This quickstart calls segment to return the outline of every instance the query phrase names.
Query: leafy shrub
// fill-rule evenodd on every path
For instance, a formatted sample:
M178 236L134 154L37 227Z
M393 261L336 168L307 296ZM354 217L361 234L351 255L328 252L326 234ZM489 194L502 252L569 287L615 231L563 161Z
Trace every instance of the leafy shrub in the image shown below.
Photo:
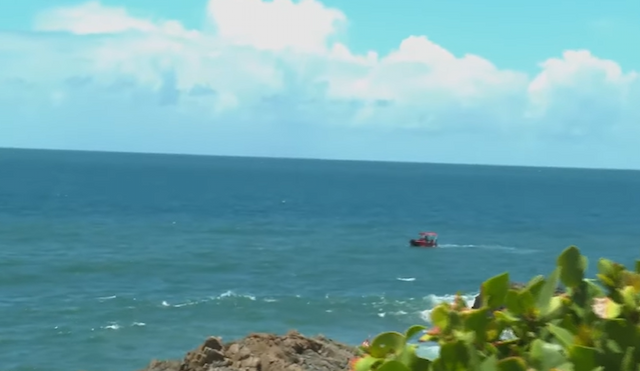
M537 276L522 287L511 287L508 272L495 276L481 284L482 307L470 310L459 294L453 304L443 303L435 307L431 312L432 329L417 325L411 327L403 334L396 332L381 333L370 342L363 343L360 347L362 355L351 362L352 371L422 371L469 370L488 371L573 370L578 371L607 370L623 371L640 370L640 260L635 262L635 271L629 271L622 265L606 259L599 259L597 279L586 279L585 274L588 262L577 247L570 246L558 256L556 267L548 277ZM416 354L417 345L408 342L425 331L418 341L434 341L440 345L439 356L431 361ZM555 294L560 282L566 287L566 294ZM504 339L508 332L511 338Z

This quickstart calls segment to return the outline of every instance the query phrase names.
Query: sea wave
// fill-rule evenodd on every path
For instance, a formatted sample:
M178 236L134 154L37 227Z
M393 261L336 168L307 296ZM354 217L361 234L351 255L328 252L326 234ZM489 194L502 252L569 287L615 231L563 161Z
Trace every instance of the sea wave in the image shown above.
M196 305L203 305L214 302L225 302L238 304L242 302L257 302L271 304L299 302L311 305L317 305L321 303L328 305L346 306L351 305L378 309L380 314L385 308L392 312L395 308L398 315L409 314L410 309L414 309L414 313L419 313L421 318L426 322L430 322L429 316L432 309L437 305L444 302L454 302L455 294L438 295L430 294L422 297L395 298L384 295L365 295L356 297L350 296L340 296L327 294L322 298L305 297L301 295L260 296L240 293L229 290L220 294L193 300L175 301L163 300L156 305L168 308L178 308ZM477 293L461 294L466 303L471 306ZM400 279L412 281L412 278Z
M73 318L61 316L52 324L54 334L80 339L95 336L110 338L121 332L123 336L139 336L143 333L165 333L167 324L187 328L195 335L201 325L195 325L206 318L211 328L227 337L243 336L252 331L280 331L274 329L296 328L302 331L319 331L332 335L337 340L354 344L385 330L402 330L414 324L431 325L430 315L433 308L440 303L454 301L455 294L417 296L400 298L389 294L352 296L330 294L312 297L298 294L282 295L263 295L226 290L218 294L200 298L182 299L174 297L155 300L123 294L95 297L93 306L81 305L82 310L73 313ZM437 353L437 346L433 344L420 344L420 353L430 357ZM461 295L469 307L474 302L475 292ZM206 336L210 333L203 333L196 336Z

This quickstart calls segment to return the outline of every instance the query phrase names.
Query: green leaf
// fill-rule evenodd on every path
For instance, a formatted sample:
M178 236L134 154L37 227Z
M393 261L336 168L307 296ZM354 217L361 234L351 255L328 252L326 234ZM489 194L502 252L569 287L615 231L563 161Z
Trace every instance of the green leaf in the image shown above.
M569 348L569 359L573 362L575 371L591 371L599 365L597 363L598 349L595 348L575 345Z
M597 297L599 297L604 295L604 291L603 291L601 286L598 284L596 280L592 279L585 279L585 281L587 285L587 290L590 298Z
M454 330L453 334L455 338L466 343L473 343L475 339L475 333L472 331L464 331Z
M622 354L623 352L622 348L620 346L616 341L611 339L607 339L605 343L606 348L614 353L618 354Z
M634 272L628 271L623 271L622 274L623 281L622 283L626 286L634 287L633 288L636 292L640 292L640 274Z
M552 297L547 310L545 314L540 317L545 321L549 321L556 318L563 313L562 311L564 307L564 303L563 298L556 296Z
M598 272L597 277L606 285L610 287L615 287L619 281L619 273L625 268L622 266L612 261L607 259L601 258L598 262Z
M410 367L412 371L427 371L429 370L432 363L433 362L425 358L417 357L414 362Z
M605 275L609 275L613 273L614 272L614 268L613 267L614 264L610 259L600 258L597 265L598 269L598 273Z
M430 315L432 324L443 330L448 327L449 321L449 317L448 310L445 305L441 305L443 304L437 306L432 310Z
M448 312L449 319L448 317L449 325L451 328L458 329L462 324L462 317L460 313L456 311L452 310Z
M478 350L475 345L471 343L467 343L466 345L467 349L467 353L469 354L469 359L467 367L468 369L477 370L480 365L481 360L479 351Z
M405 364L406 365L411 365L415 358L417 358L416 350L416 346L412 344L410 345L406 345L403 350L395 359Z
M412 326L406 330L405 335L405 340L407 341L411 339L416 335L421 332L427 329L427 327L426 326L418 325L414 325Z
M516 323L520 322L520 318L517 317L512 315L509 311L495 311L494 314L496 318L497 319L503 321L508 324L510 325L514 325Z
M470 330L475 332L475 338L476 342L481 343L486 342L487 338L487 328L490 321L488 314L488 308L484 307L479 309L474 310L470 310L466 315L464 321L464 325L466 329Z
M560 268L555 268L548 278L545 281L538 295L537 302L537 306L540 311L542 315L546 315L550 310L551 300L554 295L557 288L557 285L560 272Z
M354 364L353 367L353 371L369 371L379 363L380 363L384 360L376 358L367 355L367 356L357 359Z
M509 289L505 297L505 305L509 312L515 315L521 315L524 311L520 303L519 297L519 293L517 290Z
M427 333L423 335L417 340L420 342L424 342L435 341L438 337L438 335L435 335Z
M375 370L379 371L412 371L408 366L396 360L387 360Z
M524 359L520 357L509 357L501 360L497 362L497 369L500 371L527 371L527 367L526 363Z
M624 301L624 305L628 307L630 309L635 309L637 306L636 302L637 296L635 290L632 286L626 286L624 289L620 290L619 289L620 295Z
M635 263L635 272L640 274L640 260L636 260Z
M469 361L469 356L468 349L463 342L458 340L458 341L446 343L442 344L440 348L440 355L439 359L441 366L448 370L466 370L466 366Z
M574 368L572 363L571 362L567 362L553 369L553 371L574 371ZM596 369L591 371L601 371Z
M635 346L640 342L638 338L638 331L635 326L629 326L628 320L621 318L604 320L604 330L607 339L613 340L617 343L618 349L622 350L628 347Z
M615 287L615 282L609 277L603 274L599 274L601 273L597 274L596 275L601 282L606 286L613 287Z
M518 298L519 303L524 313L531 313L535 311L536 301L534 295L530 289L525 289L519 293ZM544 284L544 281L541 282Z
M634 362L633 355L635 348L633 347L628 347L626 350L622 360L621 370L619 371L634 371Z
M535 297L538 293L544 283L545 279L546 278L542 275L538 275L534 277L529 281L524 289L529 291Z
M483 305L493 309L503 305L507 291L509 290L509 273L507 272L493 277L484 282L481 286Z
M574 341L574 334L563 328L555 325L551 323L548 323L547 326L549 330L563 346L563 347L568 348L573 345Z
M491 355L491 356L487 358L481 363L480 367L480 371L493 371L497 370L497 360L495 356L496 355Z
M536 370L541 371L547 371L564 363L568 360L566 358L562 353L560 349L558 349L556 345L545 342L539 339L537 339L532 342L530 356Z
M605 305L604 318L609 319L613 319L618 317L622 312L622 306L612 300L608 300L608 301Z
M409 345L411 346L406 346L404 350L396 359L401 362L405 365L409 367L413 371L427 371L432 361L419 357L416 353L416 345Z
M574 246L570 246L561 253L557 259L557 265L560 269L560 279L564 285L570 288L574 288L578 286L583 279L587 263L586 257L582 256L579 249Z
M386 332L380 334L374 338L370 345L369 350L369 354L374 357L379 358L384 358L390 354L398 354L403 351L406 343L405 338L403 335L397 332Z

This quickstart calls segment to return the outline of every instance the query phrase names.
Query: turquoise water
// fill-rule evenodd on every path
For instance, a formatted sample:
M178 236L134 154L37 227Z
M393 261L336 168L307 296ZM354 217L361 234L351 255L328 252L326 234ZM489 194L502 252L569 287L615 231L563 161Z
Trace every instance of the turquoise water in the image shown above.
M602 254L627 264L639 257L640 217L640 172L294 160L11 150L0 150L0 362L2 370L136 370L153 358L179 358L209 335L222 335L227 341L254 331L284 332L293 327L307 334L321 333L352 344L383 330L401 329L428 320L429 308L460 290L471 298L482 280L507 269L519 280L550 271L556 254L569 244L577 244L593 261ZM438 231L442 248L430 250L410 249L406 243L424 229Z

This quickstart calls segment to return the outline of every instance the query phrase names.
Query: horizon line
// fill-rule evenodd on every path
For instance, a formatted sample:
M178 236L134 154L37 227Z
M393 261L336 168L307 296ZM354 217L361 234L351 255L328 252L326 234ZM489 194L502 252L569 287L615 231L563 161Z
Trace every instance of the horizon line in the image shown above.
M435 162L404 160L385 160L342 158L299 157L256 155L234 155L193 153L175 152L150 152L126 150L112 150L98 149L94 150L82 149L47 148L25 147L0 146L0 151L7 150L32 151L73 152L112 154L149 155L164 156L214 157L252 159L289 160L323 161L336 162L355 162L378 163L403 164L439 165L460 166L497 167L540 169L586 170L622 171L631 172L640 171L640 169L630 168L607 168L538 165L493 164L483 163L442 162Z

